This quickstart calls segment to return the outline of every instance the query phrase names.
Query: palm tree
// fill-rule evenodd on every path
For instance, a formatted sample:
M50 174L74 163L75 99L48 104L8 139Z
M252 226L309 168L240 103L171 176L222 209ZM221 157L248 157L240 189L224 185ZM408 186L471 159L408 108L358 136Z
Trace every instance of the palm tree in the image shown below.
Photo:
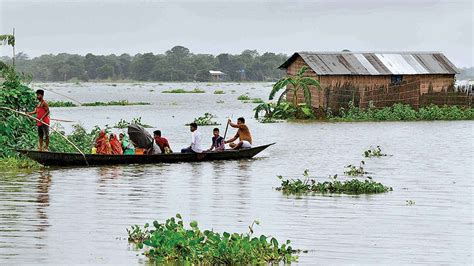
M273 100L277 92L284 89L278 100L277 105L279 105L281 101L286 94L291 91L293 93L292 102L295 106L298 106L298 92L303 90L304 98L305 102L308 107L312 107L311 100L311 92L310 87L315 86L319 91L321 88L319 81L311 77L305 77L304 75L308 68L304 65L298 72L295 76L289 76L280 80L274 84L273 88L269 96L269 100Z

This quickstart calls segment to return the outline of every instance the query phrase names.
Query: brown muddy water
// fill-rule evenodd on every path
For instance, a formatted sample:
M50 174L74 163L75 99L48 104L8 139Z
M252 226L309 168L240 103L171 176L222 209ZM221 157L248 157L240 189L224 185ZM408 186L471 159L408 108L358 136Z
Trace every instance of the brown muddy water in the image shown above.
M439 122L327 123L289 123L261 124L252 119L253 104L236 101L238 96L248 92L251 97L265 98L272 84L209 84L117 84L90 84L79 86L70 84L40 84L45 87L83 102L116 100L143 101L153 103L147 106L52 108L52 117L81 121L84 126L113 124L121 118L128 120L140 116L144 122L162 130L174 149L178 150L188 143L189 133L185 123L207 112L215 113L224 125L226 116L246 116L256 144L278 142L254 159L239 161L73 168L53 168L25 173L0 172L0 264L143 264L147 260L128 244L125 228L135 224L143 225L156 219L163 220L180 212L186 221L197 220L202 228L211 228L217 231L245 232L255 218L261 221L254 233L271 235L282 240L291 239L294 247L310 251L301 255L298 264L473 264L473 121ZM328 175L338 174L344 180L344 166L366 160L366 169L375 180L392 187L394 192L368 196L318 195L297 198L283 195L274 189L280 184L277 175L300 177L305 168L324 182ZM390 157L363 159L362 151L379 144ZM194 89L196 86L207 91L203 94L162 94L162 90L173 88ZM201 127L202 131L210 145L212 127ZM47 91L45 98L51 100L68 100ZM213 90L225 90L225 95L214 95ZM70 130L70 125L65 125L65 131Z

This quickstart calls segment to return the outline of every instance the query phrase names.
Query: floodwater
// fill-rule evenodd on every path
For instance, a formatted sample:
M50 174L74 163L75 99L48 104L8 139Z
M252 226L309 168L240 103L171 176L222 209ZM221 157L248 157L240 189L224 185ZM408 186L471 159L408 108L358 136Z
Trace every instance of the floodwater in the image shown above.
M53 108L52 118L79 120L86 126L113 124L121 118L128 120L140 116L144 122L162 130L174 149L178 150L189 142L189 133L185 123L206 112L216 113L218 122L225 124L225 116L246 116L256 144L278 142L254 159L239 161L73 168L53 168L25 173L0 173L0 264L142 264L147 261L127 243L125 228L135 224L142 225L157 219L162 221L180 212L186 221L197 220L201 228L244 233L255 218L261 222L254 233L271 235L282 240L290 239L294 248L309 250L300 255L299 264L473 264L473 121L439 122L327 123L289 123L261 124L252 119L253 104L236 101L237 96L248 92L250 96L263 98L268 94L271 84L262 83L252 84L166 84L119 84L115 87L108 84L43 84L46 88L83 102L121 100L151 102L148 106ZM299 177L306 168L323 182L329 175L338 174L342 180L345 165L357 163L366 160L365 168L375 180L392 187L392 192L369 196L317 195L298 198L283 195L274 189L280 184L277 175ZM377 145L393 156L367 159L362 156L364 150ZM203 94L162 94L162 90L173 88L194 89L196 86L207 91ZM46 100L68 100L63 97L46 91ZM201 127L201 131L210 141L212 127ZM215 89L227 91L225 95L213 95ZM230 129L228 137L236 131Z

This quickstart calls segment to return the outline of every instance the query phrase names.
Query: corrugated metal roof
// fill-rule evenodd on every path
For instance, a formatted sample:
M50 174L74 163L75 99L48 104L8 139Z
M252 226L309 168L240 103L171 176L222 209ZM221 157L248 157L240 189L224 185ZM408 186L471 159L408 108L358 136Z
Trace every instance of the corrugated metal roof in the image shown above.
M403 75L426 74L456 74L460 72L457 69L442 53L436 52L297 52L278 68L286 68L299 56L307 63L316 74L321 75Z

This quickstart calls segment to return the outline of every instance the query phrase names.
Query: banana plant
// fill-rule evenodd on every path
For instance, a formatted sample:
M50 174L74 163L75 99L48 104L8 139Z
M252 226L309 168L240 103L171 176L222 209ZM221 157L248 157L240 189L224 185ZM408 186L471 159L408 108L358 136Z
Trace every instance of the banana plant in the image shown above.
M293 92L292 102L296 107L298 104L298 92L303 90L304 100L308 107L312 107L311 100L311 92L310 87L313 86L320 90L321 88L319 81L311 77L304 76L304 75L308 68L305 66L303 66L296 75L287 77L282 79L275 83L271 92L269 96L269 100L273 100L275 96L279 91L283 90L278 100L277 105L279 105L281 101L288 92Z

